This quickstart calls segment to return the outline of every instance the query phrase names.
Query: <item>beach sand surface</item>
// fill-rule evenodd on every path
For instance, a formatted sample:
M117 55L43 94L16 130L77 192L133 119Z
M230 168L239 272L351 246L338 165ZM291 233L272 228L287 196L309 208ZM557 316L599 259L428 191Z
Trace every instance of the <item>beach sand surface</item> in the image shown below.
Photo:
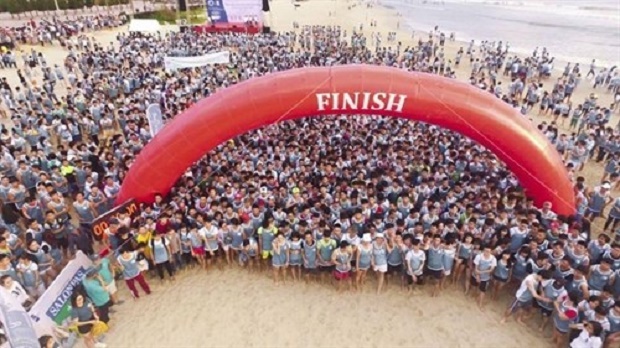
M108 347L419 347L549 347L548 332L543 335L538 332L540 321L537 315L526 328L511 321L504 325L497 324L502 314L515 291L505 291L499 301L489 302L484 312L476 306L474 298L466 298L461 288L449 288L438 298L431 298L426 286L416 295L408 295L396 284L390 284L388 290L380 295L375 294L375 282L370 279L363 292L337 293L330 284L287 283L275 287L269 273L251 273L236 267L224 270L189 270L181 273L174 283L160 284L157 279L150 280L154 293L132 301L125 286L119 282L120 295L126 302L116 308L106 340ZM272 0L272 13L266 17L275 31L292 30L293 19L302 25L341 25L349 33L363 23L365 33L381 32L386 46L386 32L395 31L405 47L416 44L420 33L416 33L414 43L409 32L398 30L403 21L395 11L376 6L370 9L353 1L315 0L304 2L297 8L288 0ZM602 172L602 165L590 164L582 173L591 185L598 182ZM43 48L51 63L61 62L65 55L60 47ZM117 30L92 33L104 45L114 40ZM580 103L591 91L584 80L572 99ZM453 59L462 42L446 42L445 55ZM466 61L457 72L458 79L468 80L470 67ZM598 91L603 106L611 102L611 95ZM536 123L552 120L530 115ZM6 73L12 81L18 82L14 73ZM377 27L369 27L370 20L377 20ZM548 89L552 79L544 83Z
M396 283L390 283L387 291L380 295L375 294L376 282L370 278L362 292L337 292L329 282L321 283L289 282L275 286L269 272L251 273L236 266L232 269L206 271L197 269L184 272L173 282L161 285L159 280L151 280L154 292L137 300L128 299L125 291L126 303L118 306L112 322L112 331L105 337L108 347L494 347L545 347L547 342L533 326L528 329L513 322L498 325L499 315L508 299L507 294L500 303L492 303L482 311L476 305L473 297L467 299L460 288L450 287L437 298L431 298L426 287L416 294L408 294Z

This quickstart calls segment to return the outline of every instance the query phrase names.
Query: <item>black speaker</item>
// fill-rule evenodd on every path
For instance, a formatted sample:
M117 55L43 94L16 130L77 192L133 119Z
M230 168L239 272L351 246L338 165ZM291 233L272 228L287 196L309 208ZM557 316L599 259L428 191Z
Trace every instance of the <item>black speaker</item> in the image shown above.
M265 34L269 34L270 32L270 27L266 26L263 26L262 29L262 33Z
M270 10L269 0L262 0L262 5L263 3L262 8L263 12L269 12Z
M187 11L187 5L186 0L178 0L178 4L180 12L181 11Z

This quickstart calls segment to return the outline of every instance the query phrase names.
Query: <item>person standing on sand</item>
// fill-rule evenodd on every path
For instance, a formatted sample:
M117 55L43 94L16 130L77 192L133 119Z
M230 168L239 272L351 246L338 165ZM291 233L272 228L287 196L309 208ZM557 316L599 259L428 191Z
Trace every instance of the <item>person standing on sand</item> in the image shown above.
M139 294L135 285L137 281L147 295L151 293L150 288L146 280L140 271L138 264L136 252L133 251L129 248L123 248L121 254L117 259L127 286L135 299L139 299Z
M346 241L341 241L338 249L335 250L332 255L332 261L335 266L333 273L333 275L337 283L337 289L340 293L343 289L343 283L346 282L350 291L351 288L351 264L352 254L349 243Z
M406 262L407 270L407 276L408 292L411 293L414 287L414 284L421 284L422 282L423 273L426 259L426 253L420 248L421 242L419 239L413 239L411 243L411 248L408 252L405 258Z
M491 277L497 265L497 258L492 254L491 245L487 244L482 247L483 252L481 254L477 255L473 262L474 268L471 280L473 286L478 286L479 290L478 303L480 310L484 310L484 299L489 286L490 285Z
M205 224L200 230L200 234L204 237L206 249L206 263L207 267L216 264L218 267L222 268L222 263L217 261L219 249L218 237L219 233L218 229L213 222L213 218L207 216L204 220Z
M303 247L302 252L303 264L303 268L305 275L306 282L307 284L311 276L317 277L318 272L318 253L317 244L313 237L312 232L308 231L304 235Z
M265 216L261 227L259 227L257 231L258 237L260 256L259 269L262 269L262 266L268 264L269 260L273 254L273 250L272 248L275 236L278 232L278 228L275 226L273 216Z
M297 232L292 232L290 239L288 242L288 246L287 250L288 254L288 262L292 277L293 281L301 280L301 268L303 261L302 254L303 242L301 239L301 235Z
M427 254L427 269L429 277L433 286L431 293L431 297L435 297L439 296L440 292L440 287L441 281L444 276L443 253L444 253L441 236L436 234L432 238L428 247Z
M189 242L191 246L191 254L201 267L206 270L207 266L206 265L205 252L204 241L204 237L199 231L196 226L193 226L189 233Z
M554 307L553 316L554 329L552 336L552 341L556 346L558 348L566 347L571 327L578 319L578 307L577 309L578 295L571 291L567 296L560 298L553 302Z
M385 236L381 233L377 233L375 236L375 240L372 244L372 255L371 262L373 270L377 276L378 280L377 290L377 294L380 294L382 292L385 279L385 274L387 273L388 267L387 260L389 252L391 252L391 248L385 240Z
M355 285L358 290L361 290L365 282L367 275L368 269L371 267L373 247L371 243L372 242L372 238L370 233L365 233L362 237L360 245L357 249L356 264L356 274Z
M529 312L534 299L545 301L547 299L538 293L538 289L539 285L542 280L547 280L551 278L551 272L548 270L544 270L539 273L533 273L527 276L522 282L516 293L515 298L504 314L500 322L502 325L514 314L516 314L516 321L521 324L526 325L523 321L523 312Z
M334 268L332 260L332 254L337 247L337 242L331 238L331 231L328 230L323 233L323 237L317 242L317 249L318 263L320 274L321 281L323 281L326 274L331 275Z
M284 236L281 232L276 232L274 240L272 243L273 249L272 247L273 252L272 256L273 276L274 284L278 285L280 281L284 283L286 279L286 269L288 265L288 245Z
M160 279L163 283L164 279L164 269L166 270L171 280L175 280L174 273L174 265L173 267L174 260L173 256L171 252L169 242L162 233L156 233L151 240L152 260Z

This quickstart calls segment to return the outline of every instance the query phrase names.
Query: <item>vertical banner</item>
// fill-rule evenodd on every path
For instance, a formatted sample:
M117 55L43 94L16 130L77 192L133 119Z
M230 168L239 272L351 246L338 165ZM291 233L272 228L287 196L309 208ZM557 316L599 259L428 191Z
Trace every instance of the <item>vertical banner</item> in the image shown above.
M71 260L33 306L29 312L31 318L34 323L34 328L39 336L46 335L53 335L54 326L61 324L70 317L71 307L71 298L75 290L81 283L86 274L87 270L93 265L89 258L79 250L75 258Z
M9 343L9 347L14 348L36 348L40 347L37 334L35 330L31 319L23 307L9 292L4 289L0 289L0 321L3 325L4 331Z
M263 0L206 0L207 15L211 23L212 24L235 23L243 23L251 21L262 23L263 11Z
M159 104L150 104L147 108L146 113L150 128L150 133L151 137L155 137L156 134L162 129L164 125L162 112Z

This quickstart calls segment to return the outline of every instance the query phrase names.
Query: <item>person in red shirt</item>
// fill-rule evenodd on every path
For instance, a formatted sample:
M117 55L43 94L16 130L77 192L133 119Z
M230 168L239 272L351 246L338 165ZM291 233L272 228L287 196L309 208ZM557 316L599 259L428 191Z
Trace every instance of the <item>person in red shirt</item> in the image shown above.
M155 225L155 232L158 234L166 234L171 228L171 223L167 215L168 214L162 214L158 220Z

